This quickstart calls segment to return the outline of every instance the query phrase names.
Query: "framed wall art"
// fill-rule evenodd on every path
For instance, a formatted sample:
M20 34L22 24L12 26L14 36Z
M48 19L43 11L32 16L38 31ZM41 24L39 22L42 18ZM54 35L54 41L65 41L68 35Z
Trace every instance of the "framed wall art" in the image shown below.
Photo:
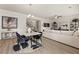
M17 27L17 23L18 19L15 17L2 16L2 29L16 29Z

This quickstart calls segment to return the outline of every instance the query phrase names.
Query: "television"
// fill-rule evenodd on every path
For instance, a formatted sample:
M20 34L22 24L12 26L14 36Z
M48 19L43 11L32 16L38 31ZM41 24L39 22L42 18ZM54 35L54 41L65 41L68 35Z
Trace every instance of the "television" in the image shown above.
M44 27L50 27L50 23L44 23Z

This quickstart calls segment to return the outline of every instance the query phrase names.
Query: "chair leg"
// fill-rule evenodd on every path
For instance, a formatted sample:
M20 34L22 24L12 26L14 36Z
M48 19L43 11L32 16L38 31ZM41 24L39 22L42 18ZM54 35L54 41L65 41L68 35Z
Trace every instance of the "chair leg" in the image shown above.
M36 45L38 45L37 40L39 39L36 39Z
M42 44L42 37L40 39Z
M36 40L36 45L38 46L42 46L42 39L37 39ZM41 42L38 41L40 40Z
M42 46L42 37L38 40L40 40L40 46Z

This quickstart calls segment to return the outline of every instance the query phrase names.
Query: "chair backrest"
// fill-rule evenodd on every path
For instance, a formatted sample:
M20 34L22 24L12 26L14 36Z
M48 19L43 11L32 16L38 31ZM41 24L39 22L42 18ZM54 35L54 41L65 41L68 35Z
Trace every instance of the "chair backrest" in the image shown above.
M34 35L33 38L38 39L40 39L41 36L39 35Z
M42 36L42 33L43 32L38 32L41 33L40 36Z
M16 36L19 37L20 37L20 34L16 32Z
M22 39L20 34L16 32L17 40L18 45L19 44L21 40Z
M34 34L33 38L38 39L40 39L42 37L42 33L43 32L38 32L40 33L41 33L41 34L35 35Z
M20 34L16 32L17 40L18 44L23 43L24 43L29 40L28 39L26 36L22 35L20 35Z

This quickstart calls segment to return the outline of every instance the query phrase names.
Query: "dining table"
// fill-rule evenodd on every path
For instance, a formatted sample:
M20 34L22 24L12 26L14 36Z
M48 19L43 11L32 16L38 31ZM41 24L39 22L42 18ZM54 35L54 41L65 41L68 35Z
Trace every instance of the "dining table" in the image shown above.
M24 32L26 33L20 34L25 36L28 37L31 42L31 49L33 44L32 43L32 42L36 42L37 43L41 46L41 43L37 42L37 39L34 39L33 36L36 35L40 35L42 33L38 32L32 32L28 33Z
M42 34L38 32L34 32L26 33L26 32L21 35L30 36Z

